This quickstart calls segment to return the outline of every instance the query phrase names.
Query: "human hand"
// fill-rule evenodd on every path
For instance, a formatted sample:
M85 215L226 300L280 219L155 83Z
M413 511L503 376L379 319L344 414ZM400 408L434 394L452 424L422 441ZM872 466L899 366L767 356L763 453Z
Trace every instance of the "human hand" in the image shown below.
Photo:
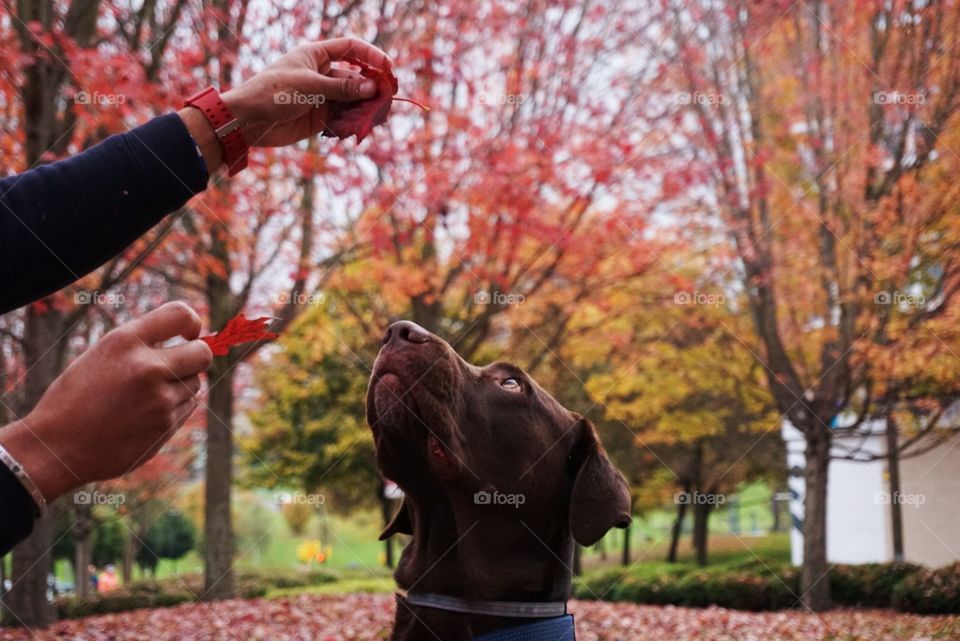
M110 332L73 362L48 389L35 408L27 417L0 430L0 442L23 467L48 501L86 483L120 476L150 459L195 410L201 385L199 374L209 368L213 355L205 342L197 340L202 324L195 311L181 301L167 304ZM189 342L167 348L157 346L175 336L181 336Z
M295 48L238 87L223 94L222 98L230 110L243 124L244 137L249 145L266 147L287 145L320 133L324 130L329 114L329 101L346 102L361 100L373 97L377 91L377 83L347 69L334 69L331 63L348 58L356 59L378 69L388 70L392 67L392 60L378 48L355 38L339 38L312 43Z

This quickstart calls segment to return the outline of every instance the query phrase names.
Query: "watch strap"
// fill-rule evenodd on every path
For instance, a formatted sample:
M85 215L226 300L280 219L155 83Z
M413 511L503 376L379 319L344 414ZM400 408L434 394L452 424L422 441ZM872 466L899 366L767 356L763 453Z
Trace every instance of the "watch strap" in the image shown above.
M247 167L249 147L243 135L240 122L229 110L216 89L210 86L185 100L185 105L199 109L205 116L210 123L217 138L220 142L224 151L224 160L228 168L228 175L232 176Z

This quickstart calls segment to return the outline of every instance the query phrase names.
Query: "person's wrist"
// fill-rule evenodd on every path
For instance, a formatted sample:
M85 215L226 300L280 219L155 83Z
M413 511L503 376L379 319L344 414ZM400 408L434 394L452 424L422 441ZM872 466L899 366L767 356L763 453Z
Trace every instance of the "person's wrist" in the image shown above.
M20 465L39 490L48 504L60 496L80 485L81 481L54 452L54 448L44 440L43 435L46 431L43 419L31 416L17 421L0 430L0 443Z
M198 147L206 165L209 174L213 174L223 163L224 152L221 142L217 137L211 124L200 110L194 107L185 107L177 112Z
M242 91L232 89L220 95L228 109L240 123L240 128L247 143L252 148L259 141L262 129L257 118L258 111L255 105L249 104Z

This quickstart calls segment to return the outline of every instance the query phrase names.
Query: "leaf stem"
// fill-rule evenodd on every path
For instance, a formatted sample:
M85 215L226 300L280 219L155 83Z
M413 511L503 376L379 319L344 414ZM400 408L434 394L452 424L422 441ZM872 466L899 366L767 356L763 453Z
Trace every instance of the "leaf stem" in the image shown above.
M423 104L413 99L393 96L392 99L394 101L398 101L407 102L415 105L422 109L425 112L429 112L431 111L430 107Z

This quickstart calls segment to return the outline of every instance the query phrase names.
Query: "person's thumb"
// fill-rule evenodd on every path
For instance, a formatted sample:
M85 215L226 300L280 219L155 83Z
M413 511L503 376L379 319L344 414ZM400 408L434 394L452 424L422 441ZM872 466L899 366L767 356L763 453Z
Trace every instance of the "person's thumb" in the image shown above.
M309 71L298 72L291 80L295 89L303 93L323 96L323 100L344 101L355 101L371 98L377 94L377 83L371 79L359 77L332 77Z
M189 341L198 337L201 329L201 321L199 315L185 303L180 301L173 301L165 304L141 317L130 322L128 326L145 344L152 345L163 342L176 336L181 336Z

